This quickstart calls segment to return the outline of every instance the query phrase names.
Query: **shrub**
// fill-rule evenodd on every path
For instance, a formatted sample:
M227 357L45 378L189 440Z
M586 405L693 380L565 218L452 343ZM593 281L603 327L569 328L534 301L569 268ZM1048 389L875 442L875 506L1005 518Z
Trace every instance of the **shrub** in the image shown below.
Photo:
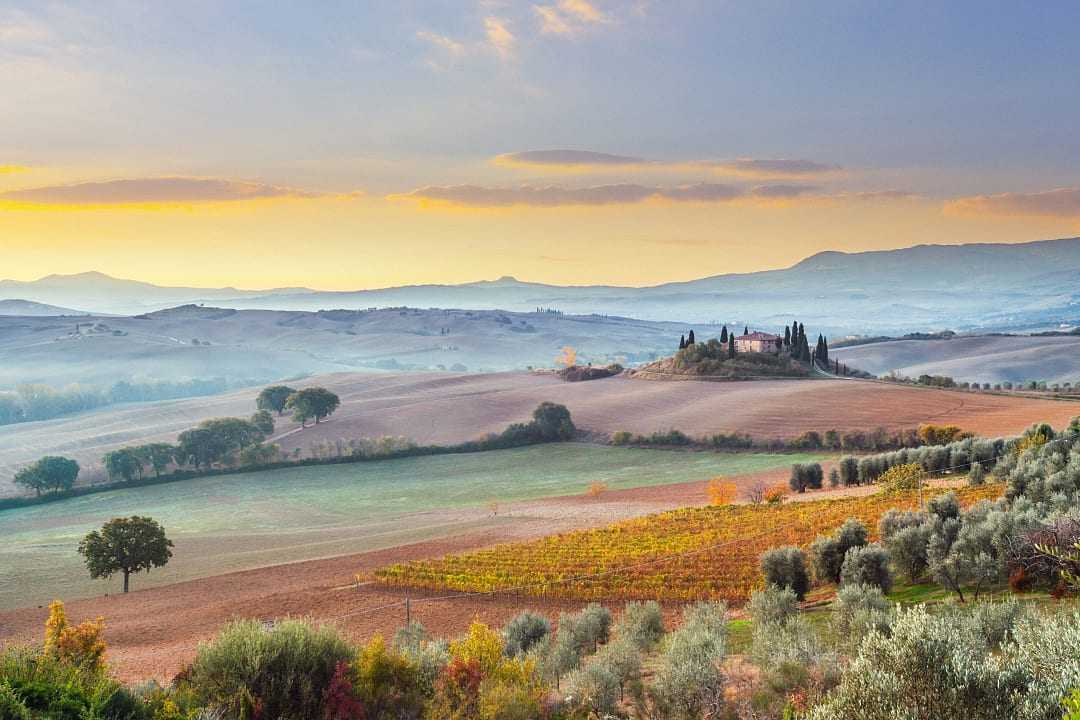
M1000 602L979 602L970 611L970 619L980 637L984 638L991 648L998 648L1011 637L1012 631L1022 614L1022 609L1019 603L1014 600L1007 600Z
M849 585L853 584L870 586L879 588L886 593L892 589L892 575L889 566L889 556L887 551L878 543L868 545L852 547L846 552L842 566L841 575L841 585Z
M359 720L395 720L399 718L418 717L423 707L422 687L417 669L406 656L387 645L381 636L376 635L360 651L355 664L355 678L352 691L364 711ZM334 685L333 675L324 697Z
M617 446L628 445L632 441L633 435L627 431L617 431L612 436L611 443Z
M830 468L829 477L829 484L831 488L837 488L841 483L840 475L837 467Z
M863 720L905 720L909 718L1016 718L1020 720L1056 720L1061 717L1062 701L1071 688L1080 686L1080 669L1074 659L1080 655L1080 612L1021 618L1014 628L1014 640L1005 642L999 653L993 654L970 615L958 612L935 617L920 606L897 614L890 635L870 633L836 689L807 715L808 720L829 720L848 717Z
M858 647L864 637L872 631L888 634L891 619L889 614L892 605L884 596L880 588L859 584L847 584L838 589L836 599L833 606L832 629L840 644L849 648Z
M752 593L749 604L749 610L755 626L766 624L782 625L798 614L797 596L790 588L780 588L776 586L769 586L763 590Z
M850 517L832 537L819 537L811 545L811 552L816 577L821 582L839 583L845 555L850 548L865 545L868 539L868 533L866 527L856 519Z
M795 615L782 625L768 624L754 626L750 655L754 663L764 670L773 671L786 665L796 665L812 668L822 665L833 665L837 662L825 649L814 627L804 615Z
M588 709L596 717L606 717L614 714L620 697L620 687L619 680L607 664L594 661L581 668L573 670L566 679L566 692L571 703Z
M503 631L505 642L504 653L511 657L524 654L551 632L551 622L544 616L526 611L519 614L508 622Z
M629 641L640 650L647 651L652 649L660 641L664 633L663 619L660 605L654 601L645 602L628 602L619 623L618 634L620 638Z
M202 701L231 715L247 714L257 706L265 717L288 718L314 718L323 716L323 698L340 662L351 662L354 656L352 648L329 626L317 626L301 620L284 620L268 630L254 620L241 620L226 625L215 641L201 644L191 668L191 683Z
M779 505L783 503L787 496L787 489L782 485L777 485L765 490L763 494L763 500L770 505Z
M981 462L976 461L972 463L968 476L968 484L972 486L982 486L986 481L986 473Z
M805 553L800 549L794 546L784 546L769 550L762 554L760 561L762 571L767 583L780 588L789 588L799 600L803 599L810 586L810 580L806 565Z
M699 720L703 717L717 717L724 704L724 678L720 665L725 655L726 637L726 607L721 603L699 603L684 609L684 624L670 635L657 672L655 681L650 690L650 697L655 708L661 711L653 714L677 720Z

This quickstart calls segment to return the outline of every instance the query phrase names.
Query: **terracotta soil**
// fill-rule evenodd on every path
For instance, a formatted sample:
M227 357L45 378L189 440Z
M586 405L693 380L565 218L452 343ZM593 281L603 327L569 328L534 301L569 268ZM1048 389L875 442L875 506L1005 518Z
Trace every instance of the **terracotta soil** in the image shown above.
M166 682L193 658L199 642L213 637L224 622L239 618L273 619L288 616L304 616L336 622L349 637L362 641L379 632L388 636L405 623L404 592L368 583L356 584L356 574L370 573L381 566L410 559L430 557L582 527L600 526L623 518L707 502L706 481L604 492L596 497L580 495L514 503L499 511L520 519L504 527L382 550L227 574L143 590L66 602L69 620L76 622L101 616L106 619L110 662L119 678L129 682L153 677ZM433 601L438 594L411 592L411 615L435 634L454 635L465 631L473 618L499 625L524 608L534 608L549 614L580 607L580 603L508 596L472 596ZM43 606L0 612L0 644L39 641L48 610ZM789 471L782 469L731 478L743 489L760 480L773 484L785 481ZM799 499L820 497L822 493L809 493Z

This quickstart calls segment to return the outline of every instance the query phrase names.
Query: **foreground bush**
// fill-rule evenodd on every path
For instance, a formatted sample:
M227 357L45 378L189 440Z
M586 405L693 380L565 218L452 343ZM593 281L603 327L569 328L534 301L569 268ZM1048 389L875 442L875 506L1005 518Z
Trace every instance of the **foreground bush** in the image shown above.
M55 654L46 654L35 648L8 647L0 655L0 718L7 720L150 720L150 711L130 691L100 671L88 667L71 664Z
M331 627L314 625L298 620L284 620L268 630L254 620L242 620L227 625L215 641L200 645L196 658L190 669L190 683L202 701L232 717L252 717L256 710L260 717L303 720L322 717L324 713L324 697L340 663L351 663L355 656L354 650Z
M703 717L717 717L724 705L724 676L720 666L726 651L726 607L718 603L700 603L684 609L683 625L670 636L648 699L653 709L650 717L670 718L674 720L699 720Z
M1010 718L1020 720L1058 720L1062 715L1062 702L1071 688L1080 686L1080 613L1050 617L1030 616L1017 624L1014 641L1005 643L995 656L975 621L966 615L932 616L921 606L898 613L889 636L871 631L838 686L825 701L808 714L809 720L831 720L838 718L861 720L907 720L911 718Z

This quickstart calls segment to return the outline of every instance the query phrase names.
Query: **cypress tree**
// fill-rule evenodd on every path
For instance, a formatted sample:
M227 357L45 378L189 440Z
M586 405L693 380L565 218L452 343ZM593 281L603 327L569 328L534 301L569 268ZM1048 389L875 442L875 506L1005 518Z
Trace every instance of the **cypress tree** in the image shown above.
M693 330L691 329L689 332L687 340L687 346L695 344L695 335Z
M680 350L685 349L686 345L686 343L685 336L680 336L679 347Z
M728 358L731 359L735 357L736 351L736 345L734 336L731 336L728 345Z
M821 349L819 352L819 357L826 367L828 366L829 356L828 346L827 341L827 337L822 336L821 345Z
M744 335L749 335L749 330L748 326L744 326Z
M800 353L800 347L798 329L798 322L793 321L791 329L791 340L792 352L797 358Z
M786 347L790 347L791 343L791 328L785 325L784 332L783 345Z
M728 340L728 331L725 324L721 330L720 338L720 342L725 344Z
M798 330L800 338L800 344L807 345L808 346L806 339L804 324L800 322L798 325Z

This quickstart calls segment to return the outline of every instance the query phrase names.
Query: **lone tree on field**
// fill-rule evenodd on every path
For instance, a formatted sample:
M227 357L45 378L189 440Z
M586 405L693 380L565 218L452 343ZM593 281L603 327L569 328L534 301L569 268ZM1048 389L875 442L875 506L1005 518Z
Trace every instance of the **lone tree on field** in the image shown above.
M314 387L301 390L291 395L286 402L286 407L292 410L294 419L300 422L303 427L308 419L315 418L315 425L334 412L340 404L340 400L337 395L321 387Z
M259 410L275 411L279 416L283 414L288 398L296 392L296 389L283 385L274 385L265 388L259 393L256 403Z
M123 593L129 592L129 575L166 565L171 557L173 544L167 537L161 525L149 517L133 516L129 518L116 518L106 523L100 530L88 533L79 544L79 553L84 556L91 578L107 578L118 572L123 573Z
M69 490L73 487L81 468L76 461L60 456L46 456L31 465L20 470L15 474L14 482L35 491L36 495L40 496L45 491L60 492Z

